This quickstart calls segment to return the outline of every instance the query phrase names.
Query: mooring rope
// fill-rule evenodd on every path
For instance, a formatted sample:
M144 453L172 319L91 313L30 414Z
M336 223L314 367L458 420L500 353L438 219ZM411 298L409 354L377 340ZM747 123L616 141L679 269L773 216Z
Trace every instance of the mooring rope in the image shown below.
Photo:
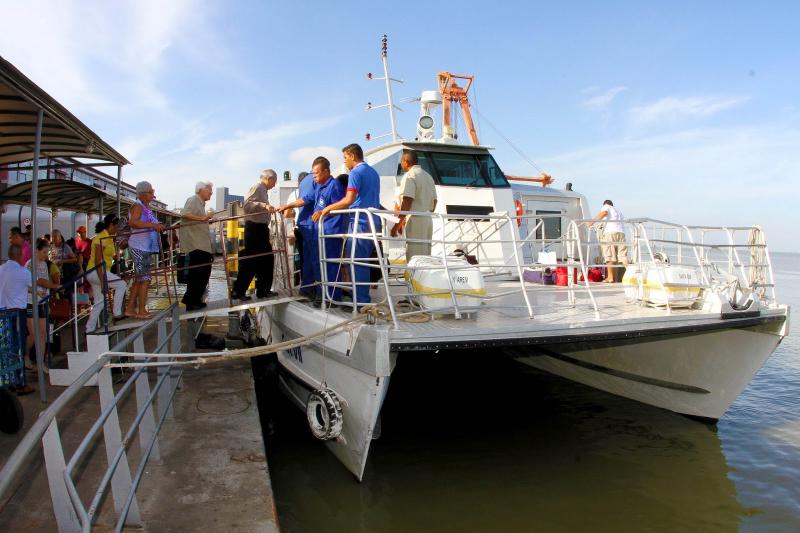
M201 353L158 353L136 352L104 352L100 356L135 358L164 359L179 359L167 361L138 361L109 363L104 367L111 368L129 368L204 365L250 358L261 355L303 346L340 330L352 332L353 326L366 322L370 317L374 320L391 321L391 316L387 304L381 304L368 305L361 309L359 316L344 321L315 333L279 343L247 348ZM417 323L432 320L429 314L417 314L399 318L404 321Z
M349 327L366 321L368 317L364 314L311 334L287 341L263 346L213 352L199 353L157 353L135 352L104 352L100 356L120 357L159 358L175 358L188 360L168 361L107 363L106 368L127 368L200 365L204 365L235 360L245 359L305 345L338 330L344 330Z

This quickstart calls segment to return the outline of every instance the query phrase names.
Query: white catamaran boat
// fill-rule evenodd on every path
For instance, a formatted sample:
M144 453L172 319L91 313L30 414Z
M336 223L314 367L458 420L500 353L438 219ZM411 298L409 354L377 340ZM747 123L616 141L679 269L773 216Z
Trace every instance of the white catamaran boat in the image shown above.
M777 303L766 239L759 227L695 227L649 219L625 220L630 263L621 284L590 283L590 270L602 265L585 198L576 192L548 187L549 176L527 180L504 175L488 148L480 144L469 119L467 93L471 77L439 73L439 90L422 92L415 140L402 140L396 133L385 44L383 58L392 127L392 141L368 152L365 159L380 173L382 205L392 206L402 174L399 162L403 149L414 150L437 184L438 203L435 213L408 213L433 218L432 256L418 256L406 265L403 239L389 237L387 230L328 236L320 224L321 238L370 239L383 248L369 264L383 275L372 290L373 307L366 317L347 306L314 308L307 302L293 301L260 309L258 316L262 338L277 342L325 333L302 347L278 353L281 389L307 414L312 431L361 480L393 369L409 351L419 358L438 350L485 350L487 358L506 355L533 367L621 396L687 415L715 421L722 416L787 333L789 309ZM451 102L460 102L472 143L460 144L450 124ZM345 282L322 281L355 292L353 265L364 261L354 257L326 258L320 245L321 260L338 263L349 276ZM443 106L441 136L435 136L434 108ZM389 221L397 212L369 210ZM349 210L351 217L367 217L367 210ZM455 81L467 79L464 89Z

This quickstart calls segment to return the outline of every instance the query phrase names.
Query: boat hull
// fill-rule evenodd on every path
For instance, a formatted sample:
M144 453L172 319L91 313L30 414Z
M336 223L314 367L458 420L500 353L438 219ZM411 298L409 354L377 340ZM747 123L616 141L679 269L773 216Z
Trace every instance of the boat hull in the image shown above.
M713 420L720 419L782 340L783 322L774 322L745 328L732 328L684 334L584 343L579 342L508 350L512 357L527 365L610 393L683 414Z
M341 404L343 421L342 433L338 438L324 442L329 449L358 479L362 479L374 431L389 384L393 361L389 354L385 331L357 326L351 330L338 333L294 349L278 352L277 359L281 367L279 383L282 392L305 414L309 394L314 390L327 389L336 395ZM258 313L262 337L277 342L298 338L315 333L332 325L322 313L317 313L303 305L286 305Z

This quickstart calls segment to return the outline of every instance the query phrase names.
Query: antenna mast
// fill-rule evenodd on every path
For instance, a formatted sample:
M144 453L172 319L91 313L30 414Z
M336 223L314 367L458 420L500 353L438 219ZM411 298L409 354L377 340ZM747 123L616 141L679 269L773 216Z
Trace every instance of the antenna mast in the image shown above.
M391 127L391 133L392 141L395 142L400 138L397 133L395 114L395 109L402 111L402 109L394 104L391 82L403 83L402 80L391 78L389 74L388 59L388 37L384 34L381 41L382 45L381 52L384 74L383 78L374 78L371 72L367 74L368 79L385 80L388 103L383 105L373 106L371 102L366 105L367 110L377 109L383 107L388 107L389 111ZM373 137L367 133L367 140L369 140L385 136Z

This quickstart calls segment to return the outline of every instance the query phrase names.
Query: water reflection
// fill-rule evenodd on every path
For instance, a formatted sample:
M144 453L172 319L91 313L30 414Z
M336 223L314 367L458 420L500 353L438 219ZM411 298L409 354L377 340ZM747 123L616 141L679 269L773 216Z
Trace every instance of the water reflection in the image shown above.
M620 398L540 372L494 354L458 352L438 354L404 354L398 362L383 413L381 438L374 442L364 481L360 484L309 433L295 408L279 420L278 436L268 440L270 469L283 531L421 531L608 530L737 529L744 510L738 502L716 429L665 411Z

